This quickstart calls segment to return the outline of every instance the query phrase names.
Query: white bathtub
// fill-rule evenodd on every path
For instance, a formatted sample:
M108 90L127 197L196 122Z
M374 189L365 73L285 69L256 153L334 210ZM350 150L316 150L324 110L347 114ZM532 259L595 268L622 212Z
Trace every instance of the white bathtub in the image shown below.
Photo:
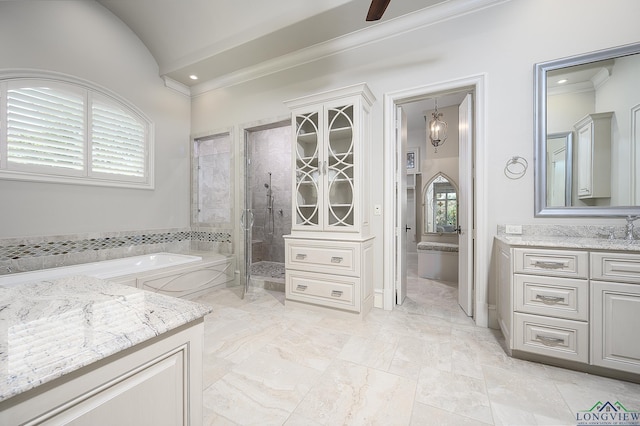
M141 274L149 271L201 261L203 257L197 256L168 253L156 253L154 254L144 255L75 265L71 266L53 268L35 271L18 273L0 276L0 286L11 286L32 281L50 280L72 275L85 275L103 279L111 279L124 276Z

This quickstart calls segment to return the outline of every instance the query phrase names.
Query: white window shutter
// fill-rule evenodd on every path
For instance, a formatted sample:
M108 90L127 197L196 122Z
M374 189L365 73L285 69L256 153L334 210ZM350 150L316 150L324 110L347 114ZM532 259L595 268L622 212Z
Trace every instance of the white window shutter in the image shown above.
M7 90L7 161L10 168L51 168L84 171L84 148L85 144L84 125L84 95L49 87L21 87Z
M91 133L92 137L91 144L91 170L95 173L105 173L140 178L144 178L146 161L146 134L144 124L134 115L117 106L100 99L93 99L91 113Z

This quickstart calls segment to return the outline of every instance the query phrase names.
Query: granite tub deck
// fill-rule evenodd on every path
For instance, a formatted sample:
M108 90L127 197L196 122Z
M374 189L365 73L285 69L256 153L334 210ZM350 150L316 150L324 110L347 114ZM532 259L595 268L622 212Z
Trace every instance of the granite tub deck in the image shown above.
M211 311L210 307L185 300L153 293L87 276L71 276L54 280L26 283L11 287L0 287L0 416L12 398L137 345L187 325L201 323L204 316Z

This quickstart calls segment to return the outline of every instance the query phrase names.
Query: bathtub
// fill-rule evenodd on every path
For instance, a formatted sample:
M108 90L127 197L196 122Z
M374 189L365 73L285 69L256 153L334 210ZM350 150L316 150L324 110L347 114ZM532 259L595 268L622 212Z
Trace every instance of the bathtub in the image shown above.
M147 255L136 256L41 270L11 274L0 276L0 286L12 286L27 282L49 280L74 275L84 275L93 277L169 295L188 298L196 296L217 285L227 283L234 279L234 263L232 257L219 254L207 254L203 256L199 256L169 253L156 253Z
M421 242L417 244L418 258L418 275L423 278L431 279L449 282L458 282L458 244L430 242Z

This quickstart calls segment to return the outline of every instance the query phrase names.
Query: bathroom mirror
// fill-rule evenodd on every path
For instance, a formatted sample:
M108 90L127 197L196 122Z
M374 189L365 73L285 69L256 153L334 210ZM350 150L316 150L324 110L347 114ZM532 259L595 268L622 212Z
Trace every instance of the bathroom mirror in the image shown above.
M430 180L424 188L423 198L424 202L423 207L424 229L426 234L433 233L456 233L458 224L457 207L458 209L457 190L452 180L442 173L438 173L435 177Z
M619 216L640 214L640 91L640 43L537 64L534 68L535 80L534 120L535 130L535 216Z

